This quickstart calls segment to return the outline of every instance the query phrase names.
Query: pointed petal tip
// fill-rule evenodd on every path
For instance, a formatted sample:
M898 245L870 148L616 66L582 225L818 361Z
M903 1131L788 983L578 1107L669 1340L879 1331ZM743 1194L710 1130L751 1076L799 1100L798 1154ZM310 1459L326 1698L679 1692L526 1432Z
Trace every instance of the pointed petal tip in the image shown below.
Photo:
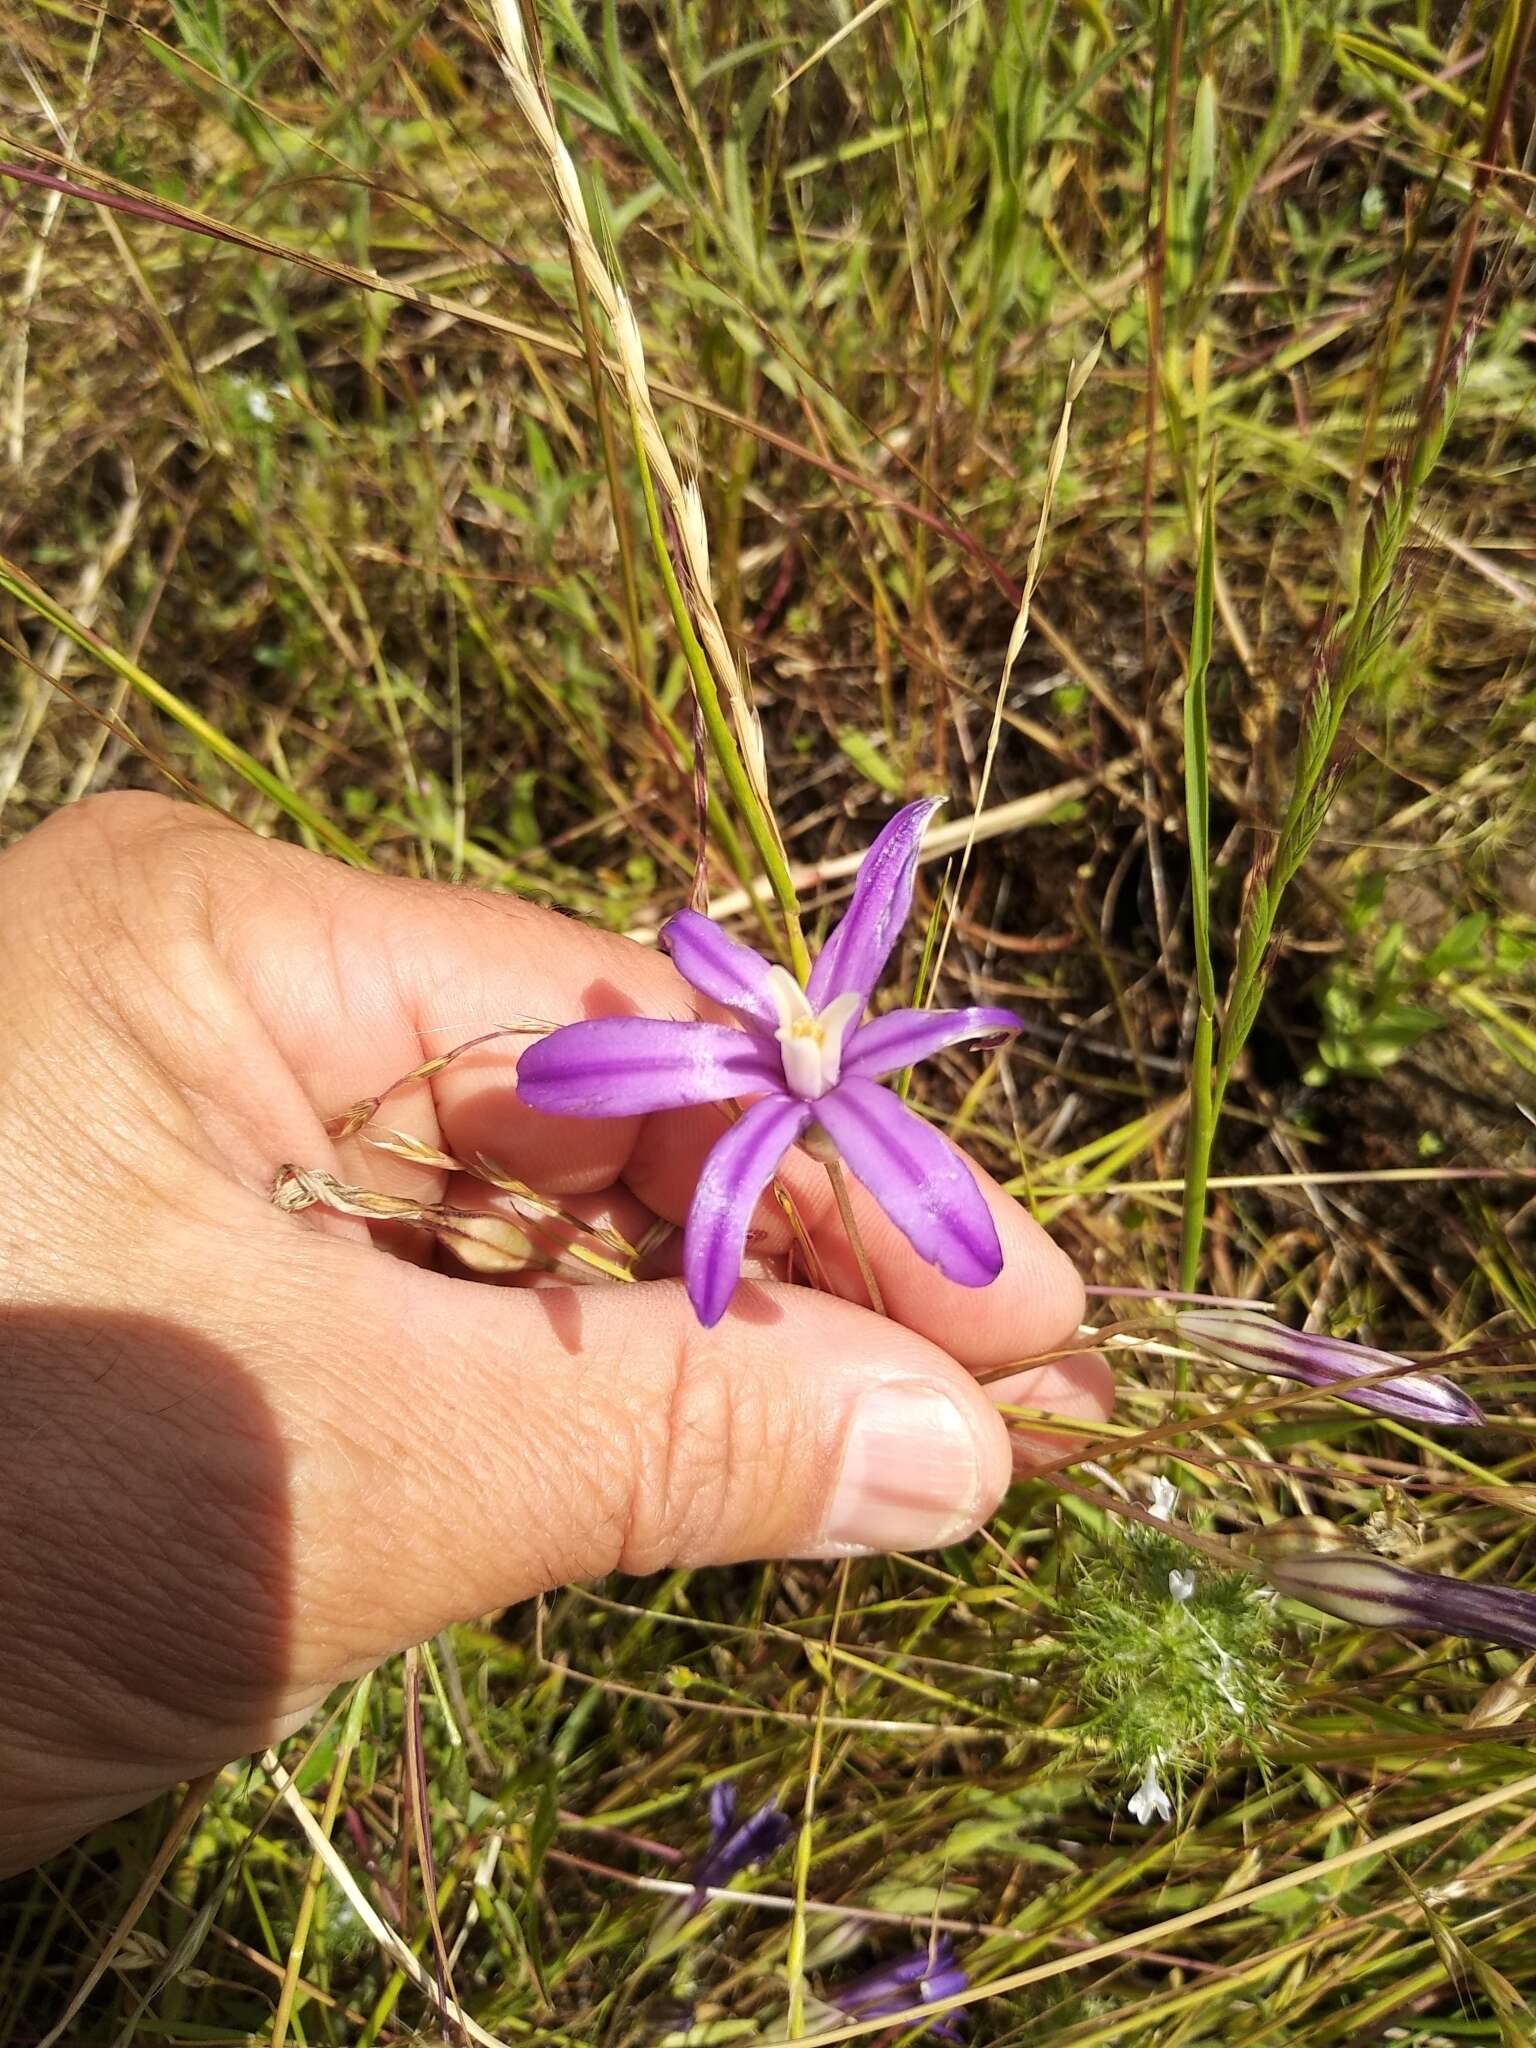
M925 824L949 801L945 794L936 794L914 800L898 811L890 822L893 825L903 819L920 820Z
M753 948L731 937L704 914L684 907L667 920L658 933L658 945L671 959L680 974L700 993L731 1008L761 1029L774 1030L776 1022L774 1005L767 986L773 963Z
M849 905L813 965L806 990L818 1010L834 996L854 989L867 1001L896 944L911 909L922 837L928 821L943 799L929 797L904 806L888 819L861 859Z
M1003 1255L995 1221L978 1184L962 1156L946 1138L889 1091L866 1079L846 1077L816 1105L818 1116L854 1174L920 1256L955 1284L978 1288L990 1284L1002 1271Z
M690 1280L686 1283L688 1295L697 1321L703 1329L714 1329L722 1319L729 1304L730 1293L722 1294L718 1288L706 1292Z
M1448 1380L1442 1380L1437 1383L1445 1389L1454 1413L1447 1415L1446 1419L1464 1427L1488 1427L1489 1418L1477 1401L1456 1384Z
M702 1328L713 1329L723 1319L739 1280L739 1269L731 1270L715 1258L684 1261L684 1277L685 1290L697 1321Z
M718 1139L705 1158L690 1206L684 1231L683 1270L688 1296L701 1326L711 1329L724 1315L738 1284L749 1227L758 1200L768 1185L782 1157L811 1120L812 1105L781 1093L756 1102Z
M1000 1241L991 1244L975 1243L968 1245L963 1271L941 1265L940 1270L959 1284L978 1289L991 1285L1001 1276L1004 1260Z

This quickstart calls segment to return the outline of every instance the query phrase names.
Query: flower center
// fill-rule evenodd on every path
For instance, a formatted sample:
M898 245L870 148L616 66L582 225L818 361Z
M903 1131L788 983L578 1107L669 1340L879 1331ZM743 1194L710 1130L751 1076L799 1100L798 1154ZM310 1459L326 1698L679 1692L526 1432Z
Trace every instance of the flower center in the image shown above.
M838 1082L845 1034L853 1018L864 1005L856 992L839 996L818 1013L812 1007L803 989L785 969L776 966L768 978L780 1021L775 1036L779 1046L786 1084L791 1093L805 1100L816 1100L831 1090Z

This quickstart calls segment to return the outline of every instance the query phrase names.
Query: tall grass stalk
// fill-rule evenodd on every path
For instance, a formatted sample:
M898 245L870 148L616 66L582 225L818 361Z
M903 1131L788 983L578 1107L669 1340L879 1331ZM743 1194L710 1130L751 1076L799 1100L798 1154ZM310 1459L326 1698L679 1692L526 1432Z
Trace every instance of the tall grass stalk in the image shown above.
M1063 404L1047 460L1037 522L1026 565L1024 584L1013 622L998 683L976 797L949 898L949 910L930 979L935 982L942 971L962 893L991 784L1010 686L1017 662L1028 637L1032 607L1041 572L1051 516L1068 449L1073 410L1096 367L1103 347L1102 336L1082 361L1069 365Z
M502 70L548 170L577 281L600 307L612 333L614 370L625 399L646 498L651 543L678 631L686 608L685 657L710 741L777 901L795 971L804 979L809 967L793 882L768 790L762 727L735 659L714 597L707 524L697 483L683 478L664 436L652 396L640 329L628 298L600 248L574 161L559 131L518 0L492 0ZM677 577L659 505L669 514L685 574Z
M1187 838L1190 864L1190 891L1197 1008L1190 1072L1190 1110L1185 1175L1180 1286L1193 1289L1198 1271L1206 1191L1217 1106L1213 1086L1213 1061L1217 1000L1211 944L1210 887L1211 878L1209 745L1207 684L1213 637L1215 577L1215 474L1205 490L1196 568L1195 601L1183 708Z
M269 2038L270 2048L284 2048L291 2023L297 2019L296 1999L308 1940L324 1875L324 1865L319 1855L312 1854L305 1878ZM373 1674L366 1674L357 1683L349 1701L318 1826L328 1840L332 1836L346 1788L351 1763L361 1737L373 1681Z
M1205 1192L1217 1127L1232 1074L1257 1020L1269 980L1278 921L1289 887L1306 860L1349 767L1339 734L1350 702L1378 669L1395 636L1407 592L1400 558L1419 498L1444 446L1470 359L1476 324L1470 322L1426 399L1412 438L1386 460L1362 539L1354 600L1341 622L1325 630L1316 648L1303 705L1291 791L1280 826L1260 841L1246 879L1236 953L1219 1030L1214 1022L1214 986L1209 957L1209 780L1205 733L1205 674L1210 652L1209 588L1203 627L1198 587L1190 682L1185 698L1186 774L1199 1011L1192 1067L1180 1268L1182 1286L1192 1287L1198 1272L1205 1220ZM1214 539L1208 501L1196 582L1214 584Z
M741 752L723 711L712 664L703 646L673 564L640 422L631 408L635 452L641 480L649 535L704 727L716 759L762 862L770 887L781 912L796 974L804 981L809 973L809 960L798 913L797 898L771 812L758 799Z

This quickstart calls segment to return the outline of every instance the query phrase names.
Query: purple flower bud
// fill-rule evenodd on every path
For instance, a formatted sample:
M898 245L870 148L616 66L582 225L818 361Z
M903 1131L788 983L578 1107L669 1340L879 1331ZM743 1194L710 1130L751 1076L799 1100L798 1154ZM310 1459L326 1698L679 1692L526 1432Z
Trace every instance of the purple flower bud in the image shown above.
M696 1889L692 1910L699 1911L705 1902L704 1893L727 1886L732 1877L767 1860L793 1833L793 1825L771 1798L745 1821L736 1821L736 1787L725 1781L714 1786L710 1793L711 1845L692 1873Z
M952 1941L946 1935L930 1946L880 1966L826 1994L827 2002L852 2018L883 2017L909 2011L916 2006L946 1999L968 1988L969 1978L956 1962ZM927 2031L938 2038L955 2043L963 2038L953 2017L932 2021Z
M1445 1377L1418 1372L1411 1361L1399 1355L1321 1335L1296 1331L1267 1316L1238 1309L1184 1312L1174 1317L1176 1330L1192 1346L1233 1365L1337 1392L1350 1402L1420 1424L1465 1427L1481 1425L1486 1419L1474 1400ZM1357 1385L1358 1378L1391 1370L1403 1375Z
M1311 1555L1269 1557L1264 1560L1265 1573L1277 1590L1357 1625L1481 1638L1523 1650L1536 1650L1536 1594L1504 1586L1465 1581L1449 1576L1417 1572L1362 1551L1335 1550Z

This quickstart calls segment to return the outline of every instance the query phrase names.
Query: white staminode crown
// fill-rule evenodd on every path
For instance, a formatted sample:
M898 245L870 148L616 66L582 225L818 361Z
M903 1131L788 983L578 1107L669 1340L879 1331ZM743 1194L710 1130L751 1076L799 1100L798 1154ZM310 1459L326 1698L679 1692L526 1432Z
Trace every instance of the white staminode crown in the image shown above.
M768 977L769 987L780 1021L775 1037L780 1047L786 1084L792 1093L804 1100L816 1100L833 1088L839 1079L844 1037L851 1022L863 1007L863 998L855 991L835 997L820 1014L813 1008L803 988L783 967L773 966Z

